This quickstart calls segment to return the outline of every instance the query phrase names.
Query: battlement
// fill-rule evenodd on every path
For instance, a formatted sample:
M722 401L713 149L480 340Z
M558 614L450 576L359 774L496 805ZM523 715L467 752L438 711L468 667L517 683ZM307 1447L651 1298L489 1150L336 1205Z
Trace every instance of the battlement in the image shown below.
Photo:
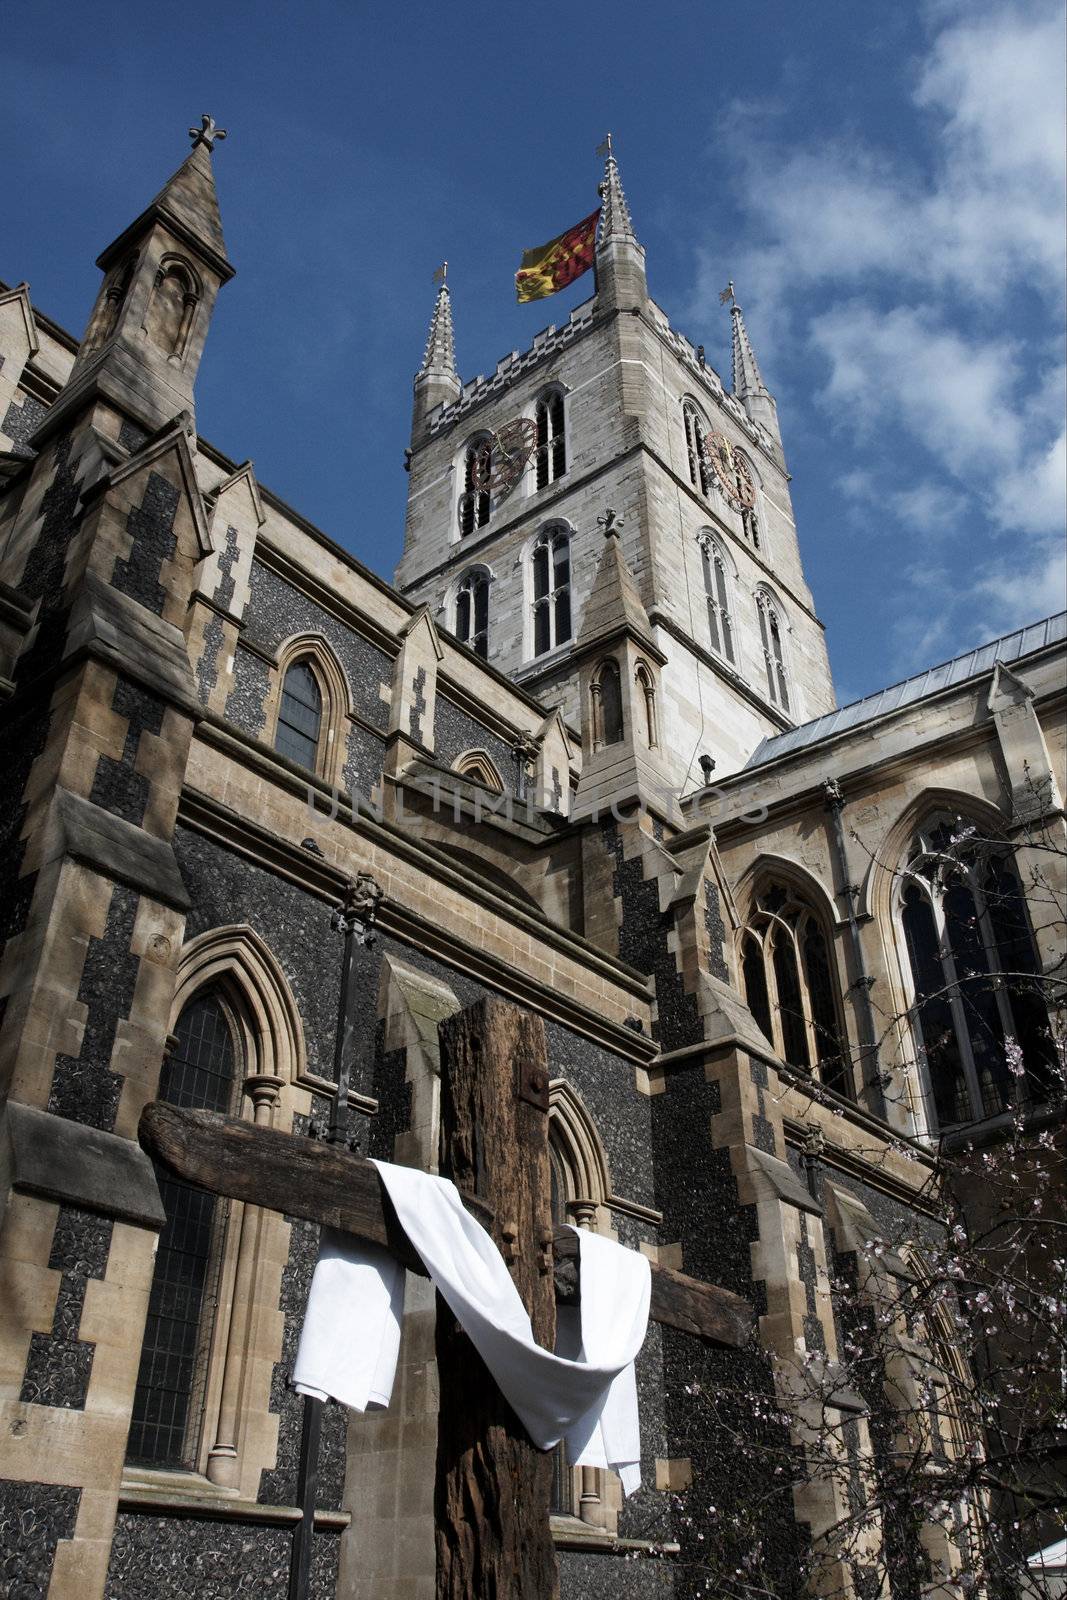
M538 332L526 352L514 350L500 360L492 376L481 374L464 384L459 398L453 404L438 406L429 418L429 433L433 435L450 426L490 396L500 393L517 379L560 350L572 343L579 335L587 330L592 320L595 296L572 309L567 323L561 327L552 324Z
M573 308L565 325L550 324L536 334L525 352L514 350L499 360L492 375L480 374L464 383L459 398L450 404L439 405L428 417L428 431L431 437L436 436L470 413L488 399L503 392L517 380L572 343L589 329L594 319L595 300L594 296ZM691 373L695 384L717 404L723 407L754 442L759 434L740 401L726 389L717 371L699 356L697 347L683 334L673 328L664 311L649 299L650 320L679 359Z

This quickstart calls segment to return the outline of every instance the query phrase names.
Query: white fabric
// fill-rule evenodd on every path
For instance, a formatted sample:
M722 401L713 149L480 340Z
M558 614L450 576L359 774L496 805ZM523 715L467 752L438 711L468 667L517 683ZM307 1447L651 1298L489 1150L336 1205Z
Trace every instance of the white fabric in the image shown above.
M619 1473L627 1495L640 1485L640 1443L634 1361L647 1329L651 1276L646 1257L580 1229L581 1318L561 1310L558 1355L544 1350L534 1341L530 1320L491 1236L465 1210L457 1190L449 1180L382 1162L375 1162L401 1224L439 1292L451 1308L536 1445L547 1450L566 1437L574 1465L611 1466ZM294 1372L294 1384L303 1391L329 1394L360 1410L370 1401L387 1403L395 1370L400 1268L385 1252L345 1235L329 1235L316 1271ZM368 1292L368 1275L379 1275L379 1290Z
M361 1413L371 1406L388 1407L396 1369L404 1304L404 1269L385 1248L354 1239L351 1235L323 1228L294 1370L294 1387L321 1400L330 1396Z

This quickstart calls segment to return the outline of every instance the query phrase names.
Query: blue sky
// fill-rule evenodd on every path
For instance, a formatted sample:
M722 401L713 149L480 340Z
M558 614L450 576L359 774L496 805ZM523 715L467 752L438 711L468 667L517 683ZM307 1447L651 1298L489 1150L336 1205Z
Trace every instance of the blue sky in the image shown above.
M1046 0L1002 0L860 8L843 0L756 0L732 8L700 0L543 0L539 5L226 1L190 10L102 0L91 6L59 1L7 13L0 71L8 123L0 278L29 281L38 306L80 333L99 281L93 261L183 159L186 127L208 109L231 134L215 156L226 238L239 275L221 294L199 381L199 429L234 458L253 457L260 479L379 572L390 575L401 545L411 387L432 306L432 269L448 257L461 373L472 378L586 296L588 277L550 302L517 307L511 281L520 253L584 216L596 203L596 145L610 126L656 300L724 372L729 328L717 291L733 277L768 385L776 392L809 579L828 634L839 698L847 699L1064 605L1064 10Z

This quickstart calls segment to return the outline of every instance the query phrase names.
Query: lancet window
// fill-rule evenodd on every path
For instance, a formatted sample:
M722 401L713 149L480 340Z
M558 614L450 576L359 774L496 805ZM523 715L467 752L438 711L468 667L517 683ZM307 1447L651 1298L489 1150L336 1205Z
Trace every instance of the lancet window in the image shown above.
M635 671L635 681L639 697L639 702L643 709L643 724L646 743L651 748L656 747L659 741L658 734L658 713L655 683L652 673L644 663L639 663Z
M317 676L306 658L293 663L285 673L275 736L275 750L299 765L315 771L322 723L323 697Z
M479 568L467 573L460 583L455 600L455 636L463 643L467 644L477 654L484 658L488 656L489 604L490 577L484 569Z
M710 535L701 538L702 559L710 638L713 650L733 665L735 661L734 629L730 600L731 584L725 555L718 543Z
M707 429L705 420L692 402L684 402L683 412L690 480L706 496L709 491L709 475L703 452L703 447Z
M751 463L743 453L735 449L734 456L737 462L735 482L741 507L740 514L743 533L748 542L757 550L761 548L761 534L760 523L756 504L747 507L744 502L753 491L757 482L756 475Z
M770 880L757 894L754 909L741 938L741 970L746 999L754 1018L782 1058L792 1066L816 1072L824 1084L842 1093L852 1094L831 946L824 923L810 902L789 885Z
M591 687L594 741L594 749L622 742L624 735L621 677L619 666L615 658L609 658L602 663L595 676Z
M463 470L463 485L458 506L459 530L461 537L466 537L487 524L491 513L491 500L487 475L489 439L485 437L470 441L465 452Z
M768 696L771 702L787 712L791 710L783 644L783 627L777 606L765 591L760 591L756 598L768 688Z
M566 451L564 397L562 391L553 389L538 397L535 407L536 445L536 487L540 489L562 477L567 469Z
M544 654L570 639L572 630L570 546L570 533L563 527L553 527L545 530L538 539L531 554L533 605L533 649L535 657Z
M159 1236L132 1413L127 1453L130 1460L159 1467L192 1469L197 1454L203 1399L197 1384L206 1367L213 1283L221 1254L223 1222L217 1197L160 1171L156 1175L167 1220ZM158 1099L182 1107L228 1112L234 1101L237 1063L233 1031L221 998L211 990L196 995L183 1009L175 1029L176 1043L163 1064Z
M1049 1090L1052 1053L1048 1015L1041 994L1039 966L1022 890L1008 849L994 840L981 839L973 826L939 813L917 832L900 882L899 911L913 993L912 1018L931 1102L930 1119L939 1129L996 1115L1015 1103L1041 1102Z

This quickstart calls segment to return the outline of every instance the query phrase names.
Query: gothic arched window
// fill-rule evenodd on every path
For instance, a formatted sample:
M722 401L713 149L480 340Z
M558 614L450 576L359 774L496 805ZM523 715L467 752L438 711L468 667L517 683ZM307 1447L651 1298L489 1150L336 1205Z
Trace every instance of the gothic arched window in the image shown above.
M709 536L703 536L701 542L704 584L706 596L710 637L713 650L732 664L735 662L734 632L730 601L730 581L725 554L717 542Z
M743 452L735 449L733 453L737 463L735 480L738 496L741 503L740 515L744 536L755 549L761 549L761 531L756 505L747 506L743 503L750 491L750 485L753 489L757 483L756 475L751 462Z
M212 1281L221 1253L221 1223L216 1196L157 1170L160 1195L167 1219L159 1236L126 1453L130 1460L159 1467L191 1469L195 1463L203 1402L199 1381L204 1370L209 1336ZM233 1105L237 1067L233 1032L220 997L210 990L196 995L183 1009L175 1029L176 1043L163 1065L157 1099L182 1107L228 1112Z
M790 707L783 643L783 627L778 608L768 593L761 590L756 597L768 686L768 695L771 702L788 712Z
M562 477L566 470L566 445L564 427L564 397L561 390L553 389L538 397L535 407L536 445L536 487L540 489Z
M489 457L491 442L486 436L470 442L465 450L463 472L463 486L458 503L459 531L462 538L488 524L491 510L491 500L488 484Z
M709 480L708 471L703 452L703 447L707 429L706 421L693 403L688 401L683 403L683 413L690 478L693 485L699 488L703 494L707 495L709 491Z
M622 742L624 733L621 680L619 665L614 658L607 658L598 670L591 686L592 700L594 749Z
M635 671L635 680L644 712L644 730L646 742L650 749L658 745L658 720L655 681L651 672L644 663L639 663Z
M455 637L484 658L488 656L489 599L490 578L486 570L478 568L467 573L460 583L455 600Z
M566 527L549 527L540 535L531 553L533 608L533 651L535 656L542 655L570 639L572 630L571 599L570 536Z
M317 677L308 661L304 659L293 663L284 674L274 745L276 751L297 764L312 770L316 768L322 719L323 697Z
M1040 1101L1048 1091L1051 1048L1047 1011L1041 996L1039 967L1022 891L1007 848L995 841L979 839L974 829L941 813L917 831L900 884L899 908L913 991L913 1018L933 1104L931 1122L942 1128L998 1114L1017 1102Z
M852 1094L843 1029L841 1025L831 946L823 922L809 902L791 886L771 880L757 894L752 914L741 936L741 974L747 1003L756 1021L787 1064L807 1070L816 1070L823 1083L843 1094Z
M200 295L199 284L188 263L180 257L164 257L156 274L144 323L147 337L168 357L184 356L193 317Z

